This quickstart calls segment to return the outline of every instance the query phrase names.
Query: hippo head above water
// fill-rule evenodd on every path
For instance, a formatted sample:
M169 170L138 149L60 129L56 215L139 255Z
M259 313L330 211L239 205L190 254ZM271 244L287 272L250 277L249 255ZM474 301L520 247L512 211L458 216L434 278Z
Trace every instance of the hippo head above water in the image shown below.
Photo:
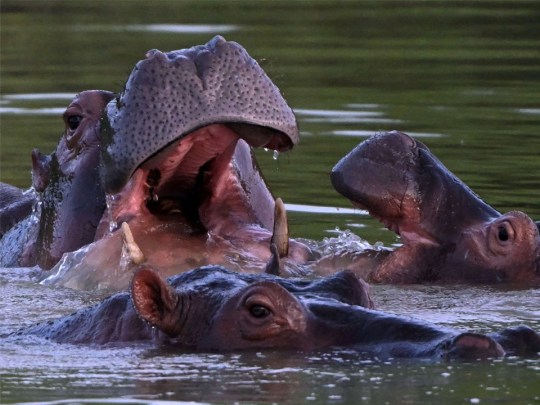
M483 201L443 165L428 149L425 145L403 133L394 131L374 136L359 145L339 162L332 171L332 182L336 190L352 201L355 206L365 209L401 237L403 246L393 251L377 270L367 277L373 281L406 283L442 279L493 283L502 282L535 285L540 283L540 239L538 225L523 212L513 211L502 215Z
M392 357L475 358L498 357L504 354L533 355L540 350L540 336L530 328L522 327L508 329L489 335L483 335L442 328L431 324L370 309L372 305L366 284L358 280L352 272L344 271L329 277L314 280L282 278L266 274L244 274L230 271L218 266L206 266L172 277L166 283L150 268L139 269L133 277L130 293L119 293L92 307L86 308L65 317L21 330L18 335L32 335L64 343L93 344L145 341L174 346L184 350L225 352L252 349L322 350L331 347L347 347L383 358Z
M55 151L49 155L43 155L36 148L32 153L32 180L33 188L36 193L36 212L15 226L2 240L0 244L1 266L33 266L37 264L44 268L50 268L67 252L77 249L93 241L97 227L105 210L105 196L98 171L100 154L99 122L104 108L114 95L110 92L98 90L83 91L75 97L66 109L63 115L65 129Z

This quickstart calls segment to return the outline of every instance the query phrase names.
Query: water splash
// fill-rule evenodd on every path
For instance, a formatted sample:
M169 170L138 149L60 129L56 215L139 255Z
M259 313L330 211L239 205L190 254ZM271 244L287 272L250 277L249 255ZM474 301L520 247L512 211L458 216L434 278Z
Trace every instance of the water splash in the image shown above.
M84 258L92 245L93 244L89 244L73 252L67 253L63 255L61 259L50 271L47 277L40 281L40 284L45 285L62 285L70 271L71 270L81 263Z
M111 194L106 194L106 199L107 213L109 224L109 233L113 232L118 228L118 224L112 215L114 205L116 196Z
M355 234L349 230L341 230L337 226L334 231L338 235L336 236L324 238L318 244L318 249L325 255L333 255L345 251L362 252L368 250L388 250L380 241L372 244Z

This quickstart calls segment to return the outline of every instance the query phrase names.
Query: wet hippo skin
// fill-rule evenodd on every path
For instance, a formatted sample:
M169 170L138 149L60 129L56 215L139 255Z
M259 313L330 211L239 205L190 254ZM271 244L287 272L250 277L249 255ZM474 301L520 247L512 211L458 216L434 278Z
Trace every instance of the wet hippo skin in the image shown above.
M269 348L275 349L316 350L332 347L349 347L381 357L420 357L473 359L502 356L506 354L523 355L535 355L540 349L540 336L530 328L522 327L504 330L491 336L442 328L434 325L373 310L366 283L360 282L352 272L346 271L318 280L285 279L267 274L243 274L229 271L221 267L211 266L197 269L172 277L166 283L150 268L142 268L135 273L129 293L118 293L96 305L59 319L27 328L13 336L33 335L64 343L93 344L146 341L197 351L232 351Z

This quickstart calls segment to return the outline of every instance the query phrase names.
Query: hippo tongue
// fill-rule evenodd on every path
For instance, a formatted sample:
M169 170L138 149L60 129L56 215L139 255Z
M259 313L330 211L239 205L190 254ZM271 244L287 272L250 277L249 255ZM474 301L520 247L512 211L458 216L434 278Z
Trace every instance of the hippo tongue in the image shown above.
M165 147L199 128L216 123L225 123L252 146L263 146L280 151L290 149L299 139L297 124L294 114L281 95L278 89L259 66L238 43L224 41L223 37L217 36L205 45L165 53L155 50L148 52L146 59L139 62L131 74L122 93L114 100L110 102L105 110L102 128L102 136L101 177L106 193L116 193L124 187L135 170L145 161Z

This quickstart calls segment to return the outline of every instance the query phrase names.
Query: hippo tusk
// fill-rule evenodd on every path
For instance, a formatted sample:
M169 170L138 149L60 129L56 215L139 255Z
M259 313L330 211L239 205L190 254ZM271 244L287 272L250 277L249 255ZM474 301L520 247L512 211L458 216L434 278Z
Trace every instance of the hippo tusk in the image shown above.
M130 228L127 222L123 222L121 226L122 233L123 239L123 249L126 253L129 261L136 265L140 264L146 260L143 253L135 241Z
M280 258L288 256L289 246L289 237L288 222L285 207L283 202L281 198L276 198L275 203L274 222L273 233L270 244L275 244Z

